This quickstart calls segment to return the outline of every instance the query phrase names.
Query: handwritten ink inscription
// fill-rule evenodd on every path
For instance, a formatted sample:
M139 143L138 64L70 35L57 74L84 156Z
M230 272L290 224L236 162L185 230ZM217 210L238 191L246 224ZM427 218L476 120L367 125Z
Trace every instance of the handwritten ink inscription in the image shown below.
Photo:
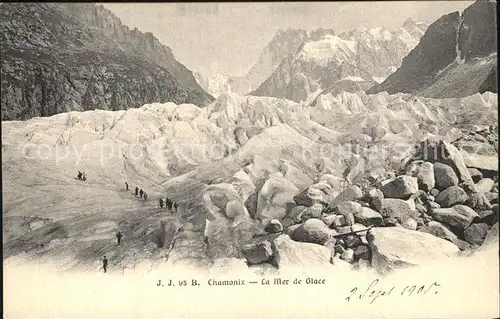
M374 279L366 288L362 287L354 287L349 293L349 295L344 299L349 302L349 301L357 299L367 301L371 304L379 298L389 296L413 296L422 295L437 294L440 287L440 285L437 281L429 285L410 285L399 287L395 286L395 285L383 288L378 287L379 279Z

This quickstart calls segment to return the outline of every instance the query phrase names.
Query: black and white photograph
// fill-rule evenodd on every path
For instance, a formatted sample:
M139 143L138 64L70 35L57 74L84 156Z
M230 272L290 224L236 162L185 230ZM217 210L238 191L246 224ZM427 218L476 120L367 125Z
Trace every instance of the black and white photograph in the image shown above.
M497 1L469 1L210 2L98 3L5 2L0 4L3 270L4 318L495 318L499 316L499 279Z

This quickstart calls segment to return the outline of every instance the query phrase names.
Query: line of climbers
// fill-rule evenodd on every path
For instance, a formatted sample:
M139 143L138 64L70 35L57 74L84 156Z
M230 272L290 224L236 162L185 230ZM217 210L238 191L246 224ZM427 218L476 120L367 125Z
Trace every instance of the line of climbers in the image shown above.
M177 212L178 206L176 202L172 202L168 197L164 199L166 200L164 202L163 198L159 198L159 207L161 208L165 207L169 210L172 210L173 207L174 212Z
M167 196L164 203L163 198L159 198L159 204L160 208L163 208L164 206L170 210L174 209L175 213L177 210L178 206L176 202L172 202ZM147 200L147 193L137 187L135 189L135 193L136 197L138 195L145 200ZM107 272L108 260L106 256L104 256L102 261L103 269L105 273ZM116 235L117 241L117 245L120 245L123 236L119 230ZM79 172L78 177L79 180L86 180L86 177L84 172ZM129 190L129 186L128 182L125 182L126 189L127 191Z
M140 189L137 187L135 187L135 195L137 196L139 195L141 199L147 200L147 193L141 189ZM129 186L127 182L125 182L126 188L126 190L129 190Z

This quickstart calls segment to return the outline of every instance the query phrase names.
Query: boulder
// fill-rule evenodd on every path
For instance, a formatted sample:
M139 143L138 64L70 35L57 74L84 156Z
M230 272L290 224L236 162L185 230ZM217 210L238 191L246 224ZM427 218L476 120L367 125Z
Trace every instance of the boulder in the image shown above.
M413 177L417 177L416 176L418 173L419 166L425 161L419 160L411 162L409 165L406 166L405 171L405 175Z
M498 204L498 193L491 192L488 192L484 193L485 196L492 205L497 204Z
M336 230L338 234L345 234L351 232L352 230L351 226L345 226L341 227L338 227Z
M472 179L466 165L461 153L455 146L448 142L442 140L438 141L428 139L422 142L421 142L416 153L413 157L414 158L434 163L436 165L438 161L451 167L455 173L458 180L458 182L472 182ZM438 177L435 171L436 182L439 186ZM442 188L446 188L453 185L447 185Z
M356 214L360 212L362 207L359 203L349 201L346 201L342 202L337 206L336 213L340 215L344 216L346 224L350 226L351 226L355 223L354 214Z
M361 244L361 240L359 236L355 234L351 234L343 237L344 243L345 243L345 247L350 248L354 248Z
M246 208L243 203L239 200L230 200L226 205L225 209L225 213L228 218L233 218L233 219L239 216L249 216L249 214Z
M485 239L489 229L489 226L485 223L480 223L476 224L473 224L468 227L464 232L464 236L466 241L471 244L477 246L478 246L482 245Z
M402 268L410 266L418 266L434 261L439 258L456 256L459 251L458 247L452 243L427 233L417 231L413 231L400 227L384 227L382 228L373 228L367 236L370 246L372 254L371 264L380 274L386 274L392 270L398 268Z
M307 208L302 212L301 216L301 220L304 221L309 220L307 219L313 218L320 219L322 215L323 208L322 204L317 203L312 206Z
M441 208L441 207L438 203L430 201L428 201L425 205L427 209L427 213L428 213L434 209Z
M353 215L356 222L365 226L378 226L383 224L383 218L381 214L374 210L370 208L366 207L361 207L359 213Z
M437 197L438 193L439 195L439 190L435 188L434 188L429 192L431 196ZM451 184L450 186L452 186Z
M458 239L456 235L447 228L440 223L435 221L429 221L428 224L419 229L419 231L431 234L442 239L449 241L453 243Z
M393 222L401 223L404 218L411 217L418 217L418 212L412 210L408 202L400 199L383 199L380 212L386 222L388 218Z
M459 180L453 168L448 165L441 163L434 163L434 170L435 182L436 186L440 189L446 189L452 186L458 186Z
M412 230L416 230L418 225L417 224L416 220L413 219L409 217L404 217L406 218L403 218L400 224L401 224L401 226L407 229Z
M274 253L277 264L279 268L291 266L305 269L309 269L310 267L328 265L330 264L331 251L324 246L308 243L303 243L292 241L288 235L281 235L273 240Z
M333 214L325 216L322 219L326 226L333 229L338 227L345 226L345 224L342 224L341 221L340 216Z
M255 265L267 262L270 260L273 255L273 251L270 243L268 240L255 244L248 245L243 247L242 252L243 255L246 259L249 265Z
M416 209L418 213L423 214L427 213L427 209L425 205L421 204L416 204Z
M368 247L364 245L360 245L355 249L354 254L355 260L360 260L358 259L366 260L370 260L371 254L369 247Z
M483 178L476 184L476 188L478 192L485 193L491 191L495 183L492 179L488 178Z
M315 219L313 218L308 220L293 232L291 238L296 241L309 243L313 243L323 245L335 234L335 231L327 227L321 219Z
M333 199L331 186L325 182L322 182L315 184L304 190L299 194L293 198L295 202L299 205L308 207L319 203L325 206L327 206Z
M450 186L443 191L436 197L436 201L441 207L445 208L460 204L464 204L469 198L466 193L461 187L457 186Z
M302 219L302 214L306 209L308 207L302 206L293 206L293 207L289 209L282 221L282 223L285 228L291 225L301 223Z
M280 219L284 217L287 211L286 208L289 204L293 203L294 196L298 193L298 189L290 182L279 173L275 173L270 175L258 193L257 210L257 216L264 219L266 218L273 219Z
M353 249L349 248L342 253L340 258L345 261L349 263L353 262L354 258L354 253Z
M450 208L444 208L434 209L431 211L431 215L435 220L440 222L450 227L450 228L455 234L459 233L464 230L470 226L474 219L480 219L479 215L475 211L468 207L463 205L457 205Z
M283 231L283 227L280 221L276 219L273 219L265 226L264 230L268 233L278 233Z
M472 193L468 199L465 204L469 207L476 211L480 211L489 210L491 209L491 205L486 196L482 193Z
M381 207L381 202L384 198L383 192L378 189L374 188L370 190L369 190L365 196L364 197L366 201L370 206L372 208L378 211L380 211Z
M330 206L334 207L338 205L340 203L344 201L356 201L362 198L363 196L363 192L358 186L354 185L349 187L344 191L342 192L331 202Z
M483 175L478 169L474 168L468 168L469 174L470 174L473 181L475 183L479 182L483 177Z
M432 163L428 162L423 162L418 168L416 175L419 189L423 190L427 192L434 188L435 184L434 171L434 166Z
M356 234L361 237L366 236L367 233L369 229L365 226L357 223L350 227L353 232L357 232Z
M485 223L490 226L494 225L495 223L499 222L499 219L498 210L496 210L496 214L493 210L487 210L483 211L477 212L480 217L480 221L481 223Z
M295 224L297 225L292 225L287 227L285 231L286 234L290 236L292 236L292 235L298 228L302 226L302 224Z
M483 247L485 245L495 244L498 245L499 237L499 224L498 222L492 226L488 232L485 239L483 243Z
M384 198L388 198L407 199L412 195L418 191L418 182L417 178L412 177L404 175L401 175L381 187L381 190L384 195Z

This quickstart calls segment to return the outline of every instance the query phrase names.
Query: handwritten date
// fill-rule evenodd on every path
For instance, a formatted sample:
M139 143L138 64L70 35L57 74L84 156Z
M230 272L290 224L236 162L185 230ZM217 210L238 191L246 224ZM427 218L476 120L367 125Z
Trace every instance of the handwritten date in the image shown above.
M370 283L367 288L359 287L354 287L349 293L349 295L344 299L349 302L352 299L366 300L371 304L376 300L381 297L393 295L394 296L413 296L418 295L437 294L440 286L439 282L434 282L429 285L416 285L401 287L392 286L392 287L382 289L377 286L379 283L379 279L376 279Z

